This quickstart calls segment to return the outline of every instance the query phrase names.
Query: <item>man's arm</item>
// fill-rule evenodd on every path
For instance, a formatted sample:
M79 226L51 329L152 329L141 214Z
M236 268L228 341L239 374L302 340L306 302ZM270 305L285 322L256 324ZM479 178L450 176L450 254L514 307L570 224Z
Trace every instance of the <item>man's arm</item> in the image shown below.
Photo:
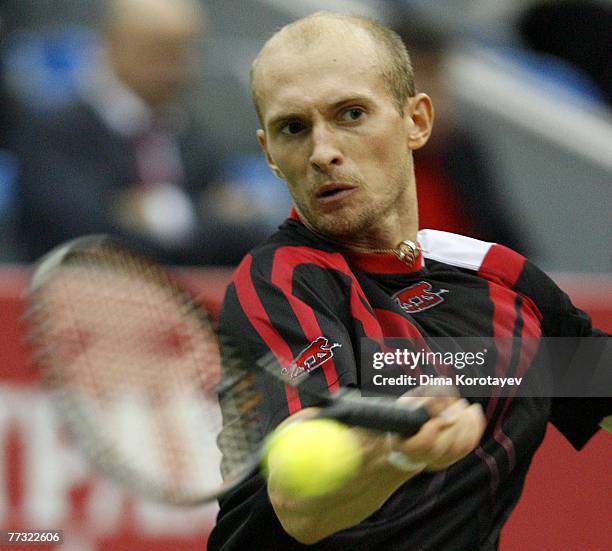
M600 368L609 370L611 365L599 364L587 355L580 354L581 346L588 339L608 339L610 334L593 327L590 316L575 306L568 295L560 289L552 279L533 264L523 259L524 263L514 289L532 300L539 312L543 337L563 337L567 339L568 348L552 347L551 364L554 383L559 383L560 395L553 397L549 419L577 450L581 449L600 428L610 428L609 417L612 413L612 397L592 397L589 390L594 381L593 377L601 373ZM571 394L575 397L566 397L564 385L571 384Z
M318 497L298 497L285 495L276 483L274 471L270 472L267 485L270 501L279 520L286 532L301 543L313 544L339 531L357 524L379 509L397 489L424 469L433 470L443 469L461 459L476 447L485 429L486 422L481 406L455 397L435 397L427 399L425 406L432 417L416 435L405 439L389 438L387 434L358 428L351 429L361 443L363 454L363 464L358 476L333 493ZM389 462L388 457L393 450L407 455L415 464L415 470L402 470ZM285 421L290 422L311 414L310 410L302 410Z

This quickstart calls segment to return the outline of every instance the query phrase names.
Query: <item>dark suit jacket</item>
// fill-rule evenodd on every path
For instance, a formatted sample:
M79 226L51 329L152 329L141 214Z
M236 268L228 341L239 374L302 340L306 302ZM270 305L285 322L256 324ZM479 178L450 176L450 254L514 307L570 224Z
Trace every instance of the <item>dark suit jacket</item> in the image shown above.
M131 144L127 139L111 131L89 105L78 103L46 117L29 115L23 121L17 134L16 147L20 163L17 208L18 237L25 252L25 260L34 260L54 246L68 239L91 233L111 233L132 241L162 262L184 264L233 264L238 262L246 251L263 238L263 230L225 223L217 218L213 209L202 216L196 233L178 246L169 247L130 232L120 226L111 207L117 194L138 182ZM199 205L201 195L215 176L219 155L201 129L188 126L180 137L185 176L184 189Z

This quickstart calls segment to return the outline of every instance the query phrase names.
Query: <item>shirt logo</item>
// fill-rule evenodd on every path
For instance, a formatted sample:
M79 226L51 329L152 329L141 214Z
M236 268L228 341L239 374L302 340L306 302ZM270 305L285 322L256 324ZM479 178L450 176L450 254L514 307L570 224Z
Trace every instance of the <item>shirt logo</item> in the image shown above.
M282 374L287 375L292 378L298 377L303 374L310 372L319 367L324 363L331 359L334 355L333 349L342 345L336 342L330 345L328 340L325 336L320 336L306 347L300 353L290 366L282 369Z
M431 284L425 281L421 281L402 290L397 293L392 297L395 301L405 312L414 313L428 309L441 303L445 300L442 294L450 292L446 289L441 289L437 291L433 290Z

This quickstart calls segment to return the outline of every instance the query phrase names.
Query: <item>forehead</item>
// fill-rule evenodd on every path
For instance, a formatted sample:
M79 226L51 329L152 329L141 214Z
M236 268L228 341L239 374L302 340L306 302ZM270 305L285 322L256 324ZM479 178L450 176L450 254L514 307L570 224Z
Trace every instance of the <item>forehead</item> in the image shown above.
M345 98L356 97L368 97L374 100L390 99L391 95L382 76L380 57L375 45L366 33L357 33L340 36L327 35L319 38L316 43L299 48L285 42L277 45L263 56L258 65L254 84L256 88L260 110L265 121L280 115L285 111L301 111L309 108L333 104Z

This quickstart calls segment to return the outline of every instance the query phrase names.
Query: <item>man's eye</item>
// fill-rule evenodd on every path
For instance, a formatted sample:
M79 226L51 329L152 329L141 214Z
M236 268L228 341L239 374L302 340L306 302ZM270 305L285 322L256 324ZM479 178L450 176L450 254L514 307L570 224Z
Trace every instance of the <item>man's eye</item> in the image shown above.
M291 121L281 126L281 133L288 135L293 135L297 134L302 131L305 127L304 123L297 121Z
M345 121L350 122L355 121L359 119L363 116L364 112L361 108L354 107L349 109L348 109L342 113L341 118Z

